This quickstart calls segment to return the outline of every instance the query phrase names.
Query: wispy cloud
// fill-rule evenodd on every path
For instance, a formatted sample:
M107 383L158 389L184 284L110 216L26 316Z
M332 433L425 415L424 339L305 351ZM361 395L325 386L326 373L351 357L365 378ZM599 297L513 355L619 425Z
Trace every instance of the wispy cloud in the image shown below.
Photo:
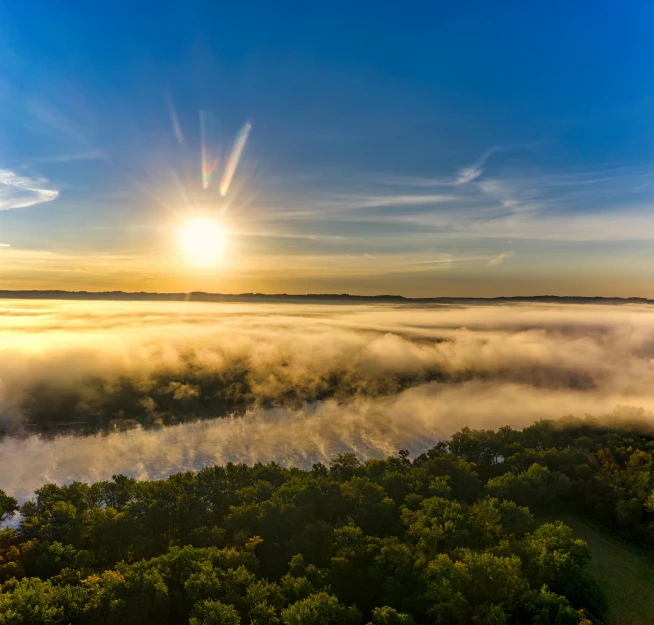
M477 241L487 239L576 242L610 242L651 240L654 229L651 201L654 185L651 167L623 167L606 165L602 168L545 172L513 164L473 184L450 185L442 195L436 190L423 193L411 188L412 177L395 177L393 189L365 175L357 192L336 194L329 192L307 197L289 197L258 214L257 225L263 232L283 230L288 235L325 234L339 235L339 245L363 236L369 244L377 242L387 247L393 241L397 248L410 247L415 252L424 251L436 241ZM416 187L428 184L428 179L416 178ZM342 186L353 183L350 178Z
M466 264L477 264L482 261L486 261L488 257L483 255L475 254L462 255L456 256L452 254L440 254L437 258L416 262L409 263L407 266L415 270L424 269L437 269L448 270L457 265Z
M478 160L471 164L460 169L454 178L447 174L443 173L433 176L406 175L387 173L368 173L364 174L358 178L376 186L413 188L432 188L456 186L471 182L480 177L489 158L494 154L507 148L495 146L484 152Z
M494 266L502 264L506 259L510 258L514 255L514 251L506 251L488 261L488 266Z
M484 166L491 155L500 149L496 147L493 147L485 152L477 162L460 170L456 180L456 184L465 184L473 181L482 175Z
M399 194L375 195L337 194L318 202L318 206L335 210L347 210L367 208L414 206L437 204L457 200L456 196L443 194Z
M0 169L0 210L5 210L28 207L37 204L51 201L56 199L59 195L59 191L55 189L44 178L22 176L9 169Z

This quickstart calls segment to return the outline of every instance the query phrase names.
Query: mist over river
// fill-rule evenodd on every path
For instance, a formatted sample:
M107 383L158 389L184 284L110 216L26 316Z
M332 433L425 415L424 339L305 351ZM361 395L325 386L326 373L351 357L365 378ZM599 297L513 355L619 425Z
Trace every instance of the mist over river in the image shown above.
M351 450L363 458L383 456L405 448L416 454L466 425L479 428L521 427L541 418L612 414L649 419L654 409L654 309L646 305L509 304L462 306L183 303L177 302L106 302L5 300L0 302L0 489L23 499L44 483L109 479L116 472L140 478L156 478L217 463L276 461L286 465L308 466Z

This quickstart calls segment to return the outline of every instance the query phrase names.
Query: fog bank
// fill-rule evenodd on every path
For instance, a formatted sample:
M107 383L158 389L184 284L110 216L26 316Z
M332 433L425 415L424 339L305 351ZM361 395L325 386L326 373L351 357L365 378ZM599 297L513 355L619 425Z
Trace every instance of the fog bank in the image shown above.
M353 451L362 457L381 456L405 447L417 453L465 425L475 427L524 426L538 419L573 414L606 414L621 406L642 407L648 414L654 410L654 317L647 306L504 305L500 306L442 307L111 302L41 302L7 301L0 306L0 423L8 434L0 442L0 489L23 497L45 482L106 479L118 472L146 479L226 461L275 461L302 466L329 459L341 451ZM35 434L35 422L47 434L50 421L61 426L47 437ZM125 425L141 425L131 430L111 432Z

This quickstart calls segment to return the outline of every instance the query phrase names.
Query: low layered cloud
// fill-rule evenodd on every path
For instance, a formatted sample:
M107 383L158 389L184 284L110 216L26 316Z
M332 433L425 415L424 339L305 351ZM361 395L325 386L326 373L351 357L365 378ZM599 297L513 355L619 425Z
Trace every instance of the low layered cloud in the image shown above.
M524 426L539 418L610 413L626 406L652 413L654 404L654 321L648 306L519 305L460 307L258 305L181 303L11 302L1 305L0 333L5 355L0 367L0 421L7 435L0 443L0 488L23 496L45 481L94 480L119 472L153 478L222 461L274 461L306 465L344 451L354 451L363 457L383 455L405 447L417 452L465 425L476 427Z

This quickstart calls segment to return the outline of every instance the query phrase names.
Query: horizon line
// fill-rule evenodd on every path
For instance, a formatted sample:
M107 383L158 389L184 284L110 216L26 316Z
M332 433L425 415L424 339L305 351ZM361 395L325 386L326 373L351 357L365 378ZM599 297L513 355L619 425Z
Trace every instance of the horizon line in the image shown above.
M280 299L287 300L297 299L304 300L318 299L323 300L342 300L399 302L408 303L414 302L423 303L517 301L553 302L557 301L570 302L574 300L578 302L609 302L642 303L653 304L654 300L643 297L578 296L544 294L546 295L521 295L488 297L470 296L455 296L407 297L400 295L386 294L364 295L345 293L302 293L298 294L278 293L269 294L252 292L229 294L199 291L181 292L158 292L113 290L109 291L76 291L61 289L28 289L15 290L1 289L0 299L34 299L127 300L135 301L142 300L177 301L226 301Z

